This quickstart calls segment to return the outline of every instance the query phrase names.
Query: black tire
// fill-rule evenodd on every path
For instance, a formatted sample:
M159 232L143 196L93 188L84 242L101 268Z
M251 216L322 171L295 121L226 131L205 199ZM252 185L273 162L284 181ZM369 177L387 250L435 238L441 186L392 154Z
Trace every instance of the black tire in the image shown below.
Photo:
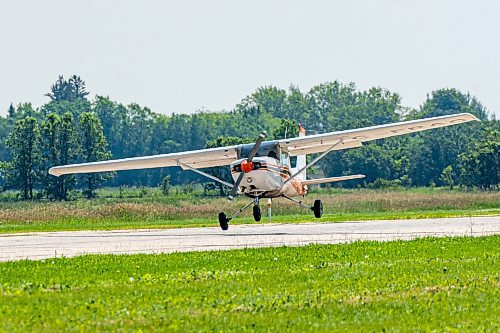
M321 201L322 200L315 200L312 209L316 218L321 218L321 217L323 213L323 205Z
M224 212L220 212L218 217L219 221L219 222L221 229L225 231L228 230L228 226L229 220Z
M253 208L253 216L255 221L257 222L261 221L261 213L260 206L254 205Z

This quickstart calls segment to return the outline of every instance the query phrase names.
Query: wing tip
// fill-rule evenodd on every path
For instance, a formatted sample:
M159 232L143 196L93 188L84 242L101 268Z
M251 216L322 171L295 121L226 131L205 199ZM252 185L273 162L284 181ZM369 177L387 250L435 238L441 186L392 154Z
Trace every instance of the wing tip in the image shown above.
M454 116L465 116L467 117L467 121L479 121L479 122L481 121L478 117L471 113L458 113L460 114L451 115Z
M58 172L58 168L57 167L53 167L49 169L48 173L53 176L58 177L62 175L62 173Z

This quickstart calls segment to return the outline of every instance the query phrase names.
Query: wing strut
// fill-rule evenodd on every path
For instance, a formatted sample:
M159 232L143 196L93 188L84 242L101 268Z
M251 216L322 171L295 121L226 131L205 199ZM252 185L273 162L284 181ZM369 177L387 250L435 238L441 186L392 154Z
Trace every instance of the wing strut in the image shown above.
M176 161L178 165L197 173L201 175L211 179L222 184L231 188L233 187L233 185L218 178L214 176L204 172L198 169L192 168L192 167L177 160L178 161Z
M343 139L340 139L325 151L314 159L308 164L302 168L294 174L283 183L281 187L282 188L289 182L300 174L305 170L309 168L315 164L325 156L337 146L342 143L343 143Z

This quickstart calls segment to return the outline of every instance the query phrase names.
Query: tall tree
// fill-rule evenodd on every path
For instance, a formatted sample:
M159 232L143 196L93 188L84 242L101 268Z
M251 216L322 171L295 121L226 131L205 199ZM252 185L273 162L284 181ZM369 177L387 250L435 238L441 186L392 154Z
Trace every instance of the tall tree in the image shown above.
M39 146L40 142L40 135L37 120L33 117L28 117L17 121L13 130L10 134L7 141L7 146L12 150L12 158L10 172L8 179L9 183L15 187L21 189L21 196L24 200L33 199L33 190L36 183L39 179L40 173L40 161L41 159Z
M15 119L16 115L16 110L12 103L11 103L8 109L7 114L7 118L10 119Z
M59 165L59 156L60 154L58 145L59 145L60 119L58 115L54 113L48 115L41 125L42 161L45 173L42 177L46 194L51 199L59 199L59 193L58 178L47 174L48 169L52 166Z
M85 87L85 83L80 77L75 75L71 76L69 80L65 80L62 74L55 83L51 87L51 91L45 95L55 102L66 101L72 102L85 99L88 94Z
M91 112L83 112L78 119L78 130L81 143L81 156L84 162L93 162L109 158L111 155L107 148L107 143L103 133L103 128L99 119L95 113ZM95 189L99 183L109 178L109 174L101 174L91 173L84 176L86 189L83 191L87 198L91 198L95 196Z
M65 175L58 177L50 176L47 172L50 167L57 165L65 165L74 162L78 151L78 145L75 126L73 117L70 112L65 114L61 117L54 113L47 116L47 118L43 121L41 134L42 140L44 167L44 179L45 191L49 199L63 200L67 200L68 191L75 185L75 177L72 175Z

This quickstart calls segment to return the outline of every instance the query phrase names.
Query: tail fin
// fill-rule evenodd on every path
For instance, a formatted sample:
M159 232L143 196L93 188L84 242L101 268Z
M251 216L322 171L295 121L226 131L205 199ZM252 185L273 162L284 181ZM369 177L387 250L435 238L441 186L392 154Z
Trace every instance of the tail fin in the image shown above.
M305 167L307 163L306 160L306 156L305 154L303 155L299 155L298 154L295 168L292 168L292 174L294 174L304 167ZM306 136L306 131L304 127L300 124L299 125L299 137L303 137ZM296 179L301 180L305 180L306 178L306 170L305 170L300 173L302 174L297 175Z

